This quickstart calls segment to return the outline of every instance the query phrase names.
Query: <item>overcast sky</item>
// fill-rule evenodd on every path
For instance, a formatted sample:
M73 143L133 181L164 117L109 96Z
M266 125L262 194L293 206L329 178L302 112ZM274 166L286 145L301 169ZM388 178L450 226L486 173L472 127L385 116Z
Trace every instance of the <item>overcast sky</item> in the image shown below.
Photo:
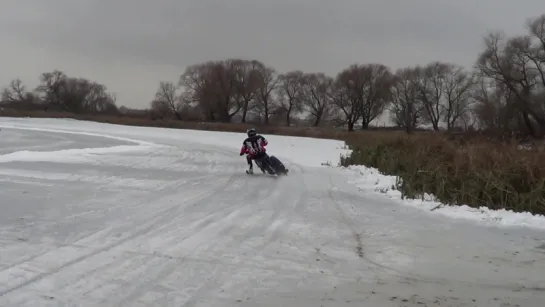
M11 79L18 77L34 88L41 73L58 69L72 76L82 76L105 84L118 96L118 104L133 107L148 107L160 80L176 81L186 66L203 61L236 57L260 60L282 71L297 69L311 72L325 72L332 75L352 63L381 62L395 69L406 65L423 64L433 60L447 61L471 67L482 47L482 37L489 30L501 29L510 34L523 33L525 19L545 13L545 1L541 0L343 0L334 1L318 0L0 0L0 85L7 85Z

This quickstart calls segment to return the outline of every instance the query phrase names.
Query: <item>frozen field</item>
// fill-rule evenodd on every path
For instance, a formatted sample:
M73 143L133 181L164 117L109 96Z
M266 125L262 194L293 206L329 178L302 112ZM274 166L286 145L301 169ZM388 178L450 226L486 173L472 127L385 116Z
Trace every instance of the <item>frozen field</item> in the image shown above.
M316 307L323 306L409 306L544 307L545 302L545 225L541 217L503 214L510 224L477 218L452 218L453 214L428 213L415 205L403 205L389 194L375 192L372 186L384 178L365 170L367 177L362 178L359 171L321 166L323 162L337 163L343 144L336 141L269 136L269 153L279 156L290 170L289 176L281 178L245 175L246 161L238 153L244 134L127 127L69 120L0 118L0 306L197 306L201 307L224 306ZM518 221L530 227L511 227Z

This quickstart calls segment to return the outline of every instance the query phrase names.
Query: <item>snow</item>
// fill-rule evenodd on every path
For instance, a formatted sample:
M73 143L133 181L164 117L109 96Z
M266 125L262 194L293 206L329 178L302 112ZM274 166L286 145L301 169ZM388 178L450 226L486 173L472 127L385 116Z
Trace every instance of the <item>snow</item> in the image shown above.
M427 213L433 203L413 200L402 200L390 187L395 178L383 176L374 170L361 167L340 168L336 166L340 155L349 153L339 141L264 135L269 139L268 152L279 157L291 171L287 177L275 178L259 174L252 176L245 175L246 160L237 154L245 134L121 126L71 120L0 118L0 306L409 306L541 306L545 287L544 232L535 219L502 213L499 221L460 207L450 212L443 208ZM527 227L502 227L520 223Z
M58 151L46 153L23 151L1 156L0 161L30 161L34 159L39 159L33 161L45 161L49 159L60 159L77 156L81 154L97 154L106 152L117 153L139 149L146 150L158 144L130 138L111 135L109 130L99 126L101 133L88 132L96 127L96 123L80 122L77 129L63 130L62 125L63 120L57 120L41 119L40 121L56 128L34 128L18 125L13 123L7 124L0 122L0 128L20 129L34 131L38 131L96 136L135 143L141 146L119 146L104 148L92 148ZM349 152L343 141L297 137L288 137L273 135L265 135L269 143L268 150L270 154L303 166L337 165L341 155L345 155ZM154 129L113 125L106 125L115 127L116 133L138 138L148 138L152 139L158 135L162 138L168 138L193 143L203 144L232 149L234 154L237 154L246 136L242 133L219 132L213 133L207 131L167 129L158 128ZM70 123L75 120L66 120Z
M0 127L6 128L59 133L77 134L89 136L95 136L133 143L136 145L124 145L101 148L70 149L48 152L40 152L24 150L0 156L0 163L19 161L71 161L75 162L85 160L93 155L109 153L120 153L139 150L146 151L153 147L161 146L152 142L143 141L135 138L142 137L152 138L158 134L162 136L185 141L191 143L210 144L223 148L231 148L233 152L237 152L245 135L241 133L231 133L227 132L215 133L209 131L138 128L114 125L117 133L122 133L131 137L122 137L108 134L108 129L101 128L101 133L95 133L97 124L79 121L78 131L61 129L57 122L66 121L71 122L75 120L58 120L40 119L44 122L57 128L43 128L21 127L16 124L2 124ZM457 219L463 219L480 222L492 226L545 228L545 216L528 213L519 213L508 210L492 210L486 207L474 208L465 205L459 206L448 206L436 201L433 195L426 194L420 199L403 199L400 191L395 189L397 177L383 175L376 169L358 165L354 165L347 168L357 176L350 183L357 185L362 191L379 193L384 195L400 204L414 207L423 210ZM332 140L266 135L271 145L269 153L277 156L283 160L307 167L328 166L337 166L340 157L350 154L344 142Z

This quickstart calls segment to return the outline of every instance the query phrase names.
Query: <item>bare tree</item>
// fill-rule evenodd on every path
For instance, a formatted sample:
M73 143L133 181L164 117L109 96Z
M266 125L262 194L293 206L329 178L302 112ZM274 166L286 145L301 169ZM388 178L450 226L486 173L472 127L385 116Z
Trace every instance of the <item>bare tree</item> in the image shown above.
M88 88L85 89L86 93L83 97L82 103L84 112L95 113L117 113L118 109L116 106L116 98L115 94L107 92L107 87L104 85L89 81L85 79L80 79L84 82L88 82Z
M252 61L237 59L230 60L234 73L236 88L236 94L238 99L237 104L240 105L242 112L241 122L245 123L247 119L247 115L256 105L251 103L255 101L255 100L260 84L260 72L266 69L264 64L256 60L252 60Z
M519 123L517 119L520 119L517 111L515 97L513 93L501 82L480 75L478 78L471 95L475 102L473 107L474 113L477 118L479 125L482 129L505 132L513 132L520 129Z
M363 104L363 77L360 70L357 66L351 66L338 74L333 85L331 96L332 104L340 111L341 123L347 125L349 131L354 131L354 125L361 119L363 114L362 110Z
M527 27L529 31L530 39L531 43L530 48L526 49L524 55L529 58L535 68L537 72L540 85L542 90L545 86L545 14L543 14L538 17L527 21Z
M183 100L198 108L201 112L206 120L216 120L216 115L215 108L216 108L212 89L213 85L210 81L210 75L214 65L218 64L213 61L194 65L187 67L184 73L180 77L178 85L185 90L182 92Z
M486 48L480 55L477 63L477 67L481 73L487 77L495 80L505 86L514 96L514 104L522 122L524 122L529 133L534 136L542 137L545 129L545 108L540 96L545 87L545 43L545 14L537 18L528 21L529 35L514 37L508 39L501 33L490 33L485 39Z
M230 122L233 116L239 113L243 106L240 104L240 95L238 89L238 84L236 77L235 69L237 64L236 61L230 60L219 62L219 65L215 65L211 75L211 79L209 84L218 102L218 113L220 117L220 120Z
M172 115L172 111L168 103L162 100L153 100L151 103L151 110L153 118L158 118L162 119L171 115Z
M52 72L43 73L40 77L40 85L35 89L38 93L42 94L44 102L53 107L61 109L65 109L65 106L62 105L61 93L65 82L68 77L62 72L58 70L55 70Z
M40 100L36 97L35 93L28 91L23 83L20 79L15 79L10 82L9 86L2 91L1 100L0 102L5 106L8 106L13 108L32 109L39 108L41 107Z
M463 67L450 64L447 67L444 78L444 89L443 87L445 103L442 105L443 109L443 116L449 130L453 128L458 121L465 121L470 117L471 104L471 100L470 98L471 92L475 83L473 75L465 71Z
M26 98L26 89L23 83L20 79L16 79L11 81L9 86L3 90L2 97L2 102L17 102L24 101Z
M306 110L309 112L313 122L312 126L319 126L326 117L330 109L330 101L333 79L322 73L308 73L303 76L302 98Z
M394 123L399 127L404 127L407 133L411 133L417 126L420 123L423 105L419 97L418 84L420 76L419 75L419 70L415 68L404 68L404 69L397 70L392 88L392 99L390 107L390 116Z
M259 114L263 119L264 124L268 125L270 116L274 114L277 106L275 97L274 96L274 92L277 86L278 82L276 72L273 68L264 66L259 69L258 74L258 84L256 100L257 106L257 110Z
M70 78L68 77L63 80L59 96L61 106L64 110L77 113L104 113L111 112L115 109L115 96L112 95L106 92L106 86L99 84L83 78Z
M361 108L362 114L362 129L367 129L372 121L381 114L383 113L391 97L391 88L393 76L389 68L381 64L370 64L363 66L362 73L364 82L363 93L363 104Z
M530 134L537 137L541 135L539 128L534 124L545 125L545 117L537 112L532 95L538 85L536 70L531 68L531 60L525 54L530 46L527 37L517 37L508 39L503 46L504 37L497 33L489 36L486 41L487 45L486 49L479 58L478 66L481 72L487 76L501 83L513 96L513 105L525 123L526 127Z
M184 73L180 77L179 85L184 88L183 99L190 103L198 105L207 120L217 120L227 122L231 121L232 117L238 113L242 107L237 90L237 82L235 76L234 61L216 61L198 64L188 67Z
M42 95L42 100L46 105L55 107L61 110L77 113L117 113L117 108L115 104L116 98L114 94L108 93L106 86L83 78L72 78L57 70L52 72L42 74L41 78L41 82L36 91Z
M390 99L393 76L389 68L381 64L366 64L364 65L352 65L346 69L341 73L340 78L344 80L342 83L346 90L346 94L352 102L360 104L357 106L355 104L353 109L360 112L359 116L352 114L352 121L356 116L362 119L362 129L367 129L373 120L383 113Z
M278 99L280 106L284 109L286 118L286 123L289 127L291 124L291 120L292 112L300 112L303 108L303 101L302 97L303 91L303 85L304 73L301 71L292 71L287 73L283 74L278 77L278 83L276 89L276 95Z
M418 67L417 69L420 73L420 78L418 84L419 95L425 111L424 114L427 121L432 124L432 126L435 131L439 131L439 124L443 116L444 106L444 97L445 77L449 69L449 64L438 62L433 62L422 68Z
M152 102L152 108L161 106L160 109L163 110L165 105L166 106L170 114L174 115L176 119L181 120L181 116L180 112L183 107L183 102L178 92L179 88L173 82L169 82L161 81L158 89L155 95L155 98Z

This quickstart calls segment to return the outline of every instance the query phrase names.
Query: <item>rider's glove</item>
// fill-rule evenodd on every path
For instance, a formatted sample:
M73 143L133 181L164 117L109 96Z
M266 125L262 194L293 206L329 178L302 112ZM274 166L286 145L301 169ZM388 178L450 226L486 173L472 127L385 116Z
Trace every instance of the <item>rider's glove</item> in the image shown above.
M240 153L240 156L244 155L244 153Z

